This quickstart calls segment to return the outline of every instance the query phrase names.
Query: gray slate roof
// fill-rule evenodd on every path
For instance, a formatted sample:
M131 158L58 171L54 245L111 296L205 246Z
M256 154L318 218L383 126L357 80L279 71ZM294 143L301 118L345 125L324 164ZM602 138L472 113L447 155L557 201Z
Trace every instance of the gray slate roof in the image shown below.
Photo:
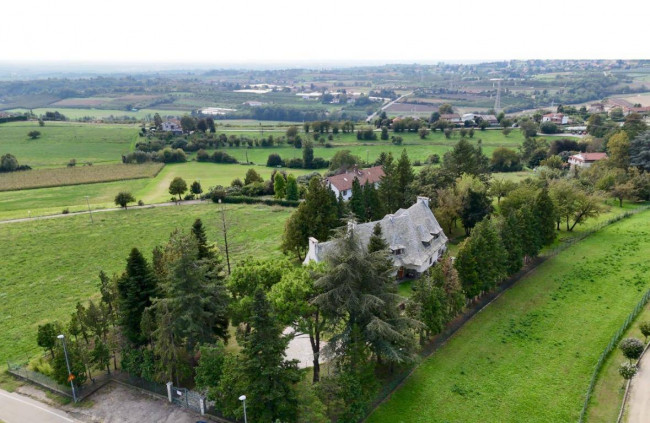
M444 248L447 242L447 238L432 212L425 201L419 199L416 203L407 209L400 209L395 214L387 215L379 221L383 237L391 250L404 249L403 253L399 255L392 255L395 266L419 266L428 263L431 252ZM362 245L367 246L377 221L355 225L353 229L361 241ZM334 245L332 241L316 244L315 249L317 261L323 261ZM422 242L429 242L431 246L425 246Z

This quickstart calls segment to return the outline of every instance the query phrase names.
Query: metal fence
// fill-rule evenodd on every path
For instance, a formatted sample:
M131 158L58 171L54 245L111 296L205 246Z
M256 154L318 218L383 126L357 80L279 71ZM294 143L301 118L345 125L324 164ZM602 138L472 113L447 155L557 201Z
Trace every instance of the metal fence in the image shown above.
M642 206L626 212L598 224L589 230L562 242L562 244L546 251L530 261L522 270L508 278L494 290L486 293L469 305L466 311L447 324L442 331L423 346L419 355L422 360L411 366L398 370L382 387L368 411L367 415L369 415L400 386L417 367L419 363L429 356L439 348L459 329L475 315L527 274L547 260L555 256L580 241L609 225L649 209L650 206ZM591 395L596 376L593 376L590 385L585 402L585 406L581 415L580 422L582 423L587 404ZM604 360L602 356L593 374L597 374ZM603 353L605 357L612 350L610 349ZM648 299L649 291L644 297L645 303ZM638 304L634 316L640 311ZM620 338L620 333L616 333Z

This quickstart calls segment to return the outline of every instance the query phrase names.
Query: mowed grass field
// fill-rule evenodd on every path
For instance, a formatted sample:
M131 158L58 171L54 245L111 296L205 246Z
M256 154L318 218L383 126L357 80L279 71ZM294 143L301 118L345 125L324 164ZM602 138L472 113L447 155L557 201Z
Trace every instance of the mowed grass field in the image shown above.
M153 118L154 114L158 113L163 117L169 116L174 117L182 117L183 115L192 113L190 109L184 110L143 109L136 111L130 111L115 109L79 108L55 106L50 107L31 109L34 114L38 116L45 115L46 112L50 112L57 111L65 116L69 119L80 119L88 117L99 119L108 118L112 116L117 117L121 117L125 116L137 119ZM24 113L30 111L27 109L12 109L7 112L20 113Z
M165 164L150 162L142 164L123 164L88 166L80 166L61 168L47 168L16 172L0 173L0 191L20 190L34 188L63 186L143 178L151 178L157 175Z
M91 162L95 164L102 163L121 163L121 155L127 153L133 149L138 136L138 127L134 125L116 125L90 124L63 122L46 122L44 127L40 127L36 121L0 123L0 154L12 153L17 158L20 164L28 165L34 168L41 167L63 167L72 159L76 159L78 163ZM34 130L41 132L41 136L36 139L29 138L27 133Z
M603 348L650 285L648 255L650 251L650 212L646 211L605 228L544 263L477 315L438 351L424 361L396 392L366 420L371 423L451 422L574 422L578 418L592 371Z
M628 361L623 355L620 349L616 348L610 355L603 366L601 370L588 408L586 421L590 423L608 423L615 422L618 416L622 403L625 390L623 383L623 379L618 372L620 364ZM638 327L640 323L646 321L650 321L650 305L646 305L639 315L622 338L633 337L643 341L645 338Z
M98 274L101 269L109 274L122 271L131 248L139 247L149 259L154 246L165 243L173 229L189 230L195 219L200 217L206 227L209 240L223 246L219 230L220 220L219 207L212 203L198 205L165 207L98 213L93 214L95 223L91 224L88 215L0 225L0 236L4 241L0 278L0 364L11 358L20 358L36 353L39 349L35 343L38 324L57 319L66 323L76 303L98 296ZM233 224L228 235L232 264L246 256L263 257L280 256L278 248L284 224L293 209L277 207L242 205L227 205L227 219Z
M188 162L180 164L168 164L153 178L134 179L112 182L12 191L0 192L0 220L29 217L61 213L64 208L72 212L87 210L86 195L92 209L110 208L115 207L114 198L121 191L131 192L137 200L142 200L147 204L170 201L171 196L168 191L171 180L178 176L186 180L188 186L195 180L200 181L204 190L216 185L229 186L233 179L239 178L243 181L249 168L253 167L265 180L269 179L274 168L262 166L248 166L236 164L223 164ZM282 169L297 176L309 172L302 169Z

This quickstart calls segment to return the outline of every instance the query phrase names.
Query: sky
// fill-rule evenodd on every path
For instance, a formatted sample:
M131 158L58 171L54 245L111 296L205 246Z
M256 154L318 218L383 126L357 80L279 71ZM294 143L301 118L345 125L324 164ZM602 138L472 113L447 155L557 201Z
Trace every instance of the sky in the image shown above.
M619 2L596 0L505 0L483 1L470 0L422 1L288 0L197 0L182 2L139 0L31 0L27 2L9 1L0 3L0 62L84 62L103 63L130 62L236 64L291 64L326 63L357 64L372 62L428 63L442 61L481 61L519 59L650 59L650 49L643 35L650 12L650 0L626 0Z

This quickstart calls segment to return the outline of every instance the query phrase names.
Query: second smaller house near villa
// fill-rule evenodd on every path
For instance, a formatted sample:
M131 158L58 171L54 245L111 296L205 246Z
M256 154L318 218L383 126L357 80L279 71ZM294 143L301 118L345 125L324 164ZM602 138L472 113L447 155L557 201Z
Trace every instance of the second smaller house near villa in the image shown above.
M607 153L578 153L580 154L573 155L569 157L568 162L572 167L589 168L593 163L607 158Z
M563 125L568 124L569 120L567 116L561 113L551 113L544 115L542 118L542 122L551 122L559 125Z
M167 121L162 123L162 131L167 132L171 132L175 135L182 135L183 132L180 124L176 122L172 121Z
M381 224L382 234L391 251L391 255L395 269L397 278L414 277L422 273L435 264L442 256L445 251L448 240L436 219L429 206L429 199L425 197L418 197L416 203L407 209L400 209L396 213L387 215L381 220L367 223L350 225L349 229L355 232L364 247L368 245L370 238L377 223ZM321 242L310 236L309 241L309 250L303 263L306 265L312 261L319 262L323 261L329 252L336 247L334 241Z
M337 198L341 195L344 201L350 200L352 193L352 183L356 177L359 181L360 185L363 186L367 183L372 184L377 188L384 174L382 166L377 166L365 169L354 168L343 173L326 178L326 184L335 194Z

